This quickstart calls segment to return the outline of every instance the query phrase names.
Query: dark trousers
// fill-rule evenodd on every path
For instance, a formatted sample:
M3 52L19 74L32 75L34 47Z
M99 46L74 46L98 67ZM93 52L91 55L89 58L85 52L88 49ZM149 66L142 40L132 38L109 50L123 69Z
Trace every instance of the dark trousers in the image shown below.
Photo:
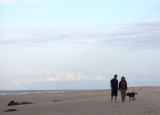
M125 100L126 93L126 89L122 89L122 88L120 89L122 101L123 103Z

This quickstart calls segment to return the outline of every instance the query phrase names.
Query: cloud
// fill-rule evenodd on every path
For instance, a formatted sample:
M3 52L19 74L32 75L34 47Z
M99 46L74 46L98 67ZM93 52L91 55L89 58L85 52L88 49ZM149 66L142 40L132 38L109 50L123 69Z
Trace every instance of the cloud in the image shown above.
M28 3L26 4L31 3L36 3L42 1L40 0L0 0L0 4L13 4L20 3L25 4Z
M141 78L140 81L148 81L148 79L146 78Z
M1 76L2 74L9 75L32 75L41 74L39 73L44 74L46 73L46 71L41 72L37 72L33 71L35 72L31 71L23 71L9 70L4 70L2 71L1 69L0 74Z
M83 73L79 73L76 77L76 80L89 80L89 78L83 75L81 74Z
M95 45L109 47L114 47L139 48L159 48L160 38L160 21L150 21L146 22L142 22L127 24L117 25L111 26L113 25L101 27L97 27L69 28L54 28L34 29L25 29L5 30L0 30L0 44L2 45L11 44L19 46L39 46L43 44L54 42L55 43L64 43L74 45Z
M95 79L100 81L104 80L104 78L100 76L101 77L96 77Z
M151 20L142 22L133 23L133 25L146 26L160 26L160 20Z
M46 81L59 81L60 79L60 77L59 76L55 77L51 77L51 76L47 78Z
M80 72L76 74L75 74L68 72L54 72L56 73L51 73L53 74L48 77L39 78L39 79L33 81L38 82L48 82L63 81L97 81L98 80L99 81L106 80L102 77L89 77L84 75Z
M13 85L18 86L20 85L19 81L15 80L13 80Z
M83 75L81 74L83 73L78 73L77 75L71 74L73 73L62 72L58 72L57 75L50 76L42 80L41 78L41 81L52 81L50 82L59 81L75 81L84 80L88 80L88 77L87 77ZM54 76L56 77L53 77Z

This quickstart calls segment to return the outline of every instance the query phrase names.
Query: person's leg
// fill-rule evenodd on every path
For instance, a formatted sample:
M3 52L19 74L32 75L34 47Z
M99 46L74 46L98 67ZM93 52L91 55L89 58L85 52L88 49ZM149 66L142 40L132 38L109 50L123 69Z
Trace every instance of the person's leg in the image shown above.
M125 89L121 89L122 102L124 102L125 98Z
M126 88L124 91L124 100L125 102L126 92Z
M126 89L123 89L123 103L125 101L126 91Z
M123 89L123 103L125 100L125 89Z
M123 103L123 93L122 89L120 89L122 101Z
M111 104L113 100L113 96L111 94Z
M119 91L115 90L115 103L116 103L118 92Z
M113 100L113 90L111 88L111 104Z
M115 96L115 104L116 102L117 96Z

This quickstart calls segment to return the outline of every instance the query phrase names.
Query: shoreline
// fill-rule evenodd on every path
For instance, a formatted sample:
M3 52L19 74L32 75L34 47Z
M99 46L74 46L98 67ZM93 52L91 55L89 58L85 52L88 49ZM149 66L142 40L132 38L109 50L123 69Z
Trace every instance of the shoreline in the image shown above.
M32 94L36 94L51 93L61 93L70 92L68 93L72 92L76 92L91 91L105 91L110 90L110 88L108 89L86 89L82 90L84 89L74 90L69 90L71 89L67 90L0 90L0 96L6 95L4 96L9 95L23 95ZM160 86L137 86L135 87L128 87L131 88L138 88L153 87L160 87Z

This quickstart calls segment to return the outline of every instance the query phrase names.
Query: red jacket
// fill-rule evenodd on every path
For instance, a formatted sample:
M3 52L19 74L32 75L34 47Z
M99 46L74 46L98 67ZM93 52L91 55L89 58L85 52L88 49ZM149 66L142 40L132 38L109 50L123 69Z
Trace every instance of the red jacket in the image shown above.
M126 81L120 81L119 84L119 89L126 89L127 90L128 89L127 84L127 82ZM124 82L124 84L122 83Z

